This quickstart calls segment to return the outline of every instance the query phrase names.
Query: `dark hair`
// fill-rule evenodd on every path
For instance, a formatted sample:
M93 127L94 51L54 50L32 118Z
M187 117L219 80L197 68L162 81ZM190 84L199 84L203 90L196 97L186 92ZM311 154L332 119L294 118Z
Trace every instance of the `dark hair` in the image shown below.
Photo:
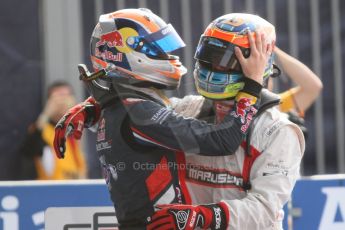
M59 87L63 87L65 86L70 88L72 93L74 93L73 88L70 83L69 83L65 81L59 80L60 81L56 81L50 84L47 89L47 95L49 98L51 94L54 89Z

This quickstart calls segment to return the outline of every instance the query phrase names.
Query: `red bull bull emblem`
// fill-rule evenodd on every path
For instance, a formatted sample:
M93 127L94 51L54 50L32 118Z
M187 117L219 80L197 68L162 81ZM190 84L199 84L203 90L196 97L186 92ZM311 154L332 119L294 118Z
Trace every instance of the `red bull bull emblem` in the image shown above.
M231 112L231 116L232 115L235 117L240 117L241 123L244 125L241 127L241 131L244 132L248 129L250 122L253 118L253 116L257 113L257 109L253 106L252 107L251 99L247 98L241 98L237 103L236 107L236 111Z
M106 44L109 47L115 47L119 46L122 47L124 46L122 36L118 31L112 31L112 32L104 34L101 35L101 40L96 43L96 47L98 47Z

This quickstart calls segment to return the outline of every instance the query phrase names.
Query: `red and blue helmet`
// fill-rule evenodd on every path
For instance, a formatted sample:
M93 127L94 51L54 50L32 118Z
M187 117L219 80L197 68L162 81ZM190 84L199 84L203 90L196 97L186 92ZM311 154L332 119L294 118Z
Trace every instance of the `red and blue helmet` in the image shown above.
M126 9L103 15L100 16L99 21L94 30L91 39L91 60L95 71L102 69L107 69L107 76L114 79L118 78L122 82L126 82L139 85L144 82L145 87L152 86L163 88L176 88L179 84L181 77L187 72L185 67L181 63L178 56L172 55L169 53L185 46L183 41L175 30L173 26L164 22L161 18L156 15L149 10L141 8L142 9ZM119 71L112 71L112 69L116 69L125 74L118 75Z
M234 53L234 47L237 46L241 49L244 56L249 58L250 52L250 46L248 38L248 32L253 32L257 31L266 34L266 43L273 43L276 39L275 28L271 23L256 15L240 13L232 13L220 17L214 20L205 30L200 39L195 55L196 63L194 73L196 87L199 93L204 96L211 99L230 99L235 97L238 91L242 89L244 85L243 80L244 76L242 72L241 66ZM271 56L267 64L264 76L265 79L273 73L273 56Z

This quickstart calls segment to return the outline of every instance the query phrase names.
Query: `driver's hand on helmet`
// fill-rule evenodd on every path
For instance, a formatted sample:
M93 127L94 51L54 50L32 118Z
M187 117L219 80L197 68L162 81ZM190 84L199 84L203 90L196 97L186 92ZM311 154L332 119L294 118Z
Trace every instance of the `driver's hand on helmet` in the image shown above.
M265 34L256 31L255 40L253 34L253 33L248 32L248 36L250 47L250 56L247 58L245 58L239 47L235 47L235 54L241 65L243 73L246 77L250 78L256 81L262 85L263 83L263 78L266 67L269 59L272 54L274 46L274 42L267 44Z

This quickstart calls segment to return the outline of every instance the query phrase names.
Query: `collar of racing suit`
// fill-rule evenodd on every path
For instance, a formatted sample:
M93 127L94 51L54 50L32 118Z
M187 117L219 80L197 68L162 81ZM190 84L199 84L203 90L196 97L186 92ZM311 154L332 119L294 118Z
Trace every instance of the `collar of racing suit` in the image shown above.
M255 114L254 119L256 119L268 109L275 106L279 105L280 101L280 96L266 89L262 89L260 96L260 99L258 108L258 112ZM250 150L250 143L251 133L253 129L254 123L254 121L249 125L246 137L246 151L245 149L246 154L251 155Z

